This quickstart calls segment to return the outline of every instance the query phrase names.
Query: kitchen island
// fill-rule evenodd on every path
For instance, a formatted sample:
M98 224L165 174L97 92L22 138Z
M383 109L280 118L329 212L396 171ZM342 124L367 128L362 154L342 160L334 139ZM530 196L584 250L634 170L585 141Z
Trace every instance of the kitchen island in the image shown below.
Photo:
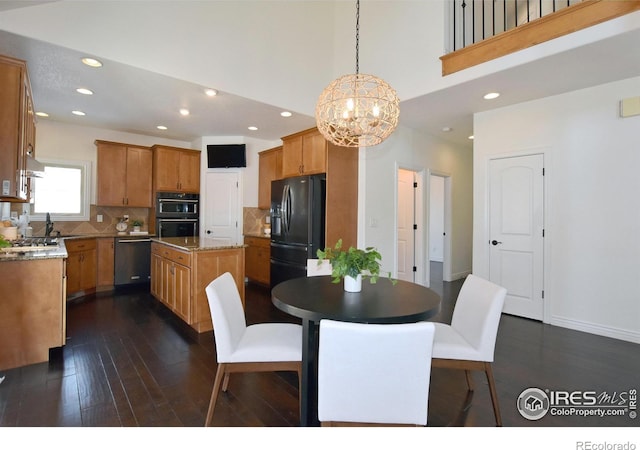
M234 278L244 306L245 244L226 245L209 238L179 237L153 237L151 245L151 294L186 323L199 333L210 331L213 327L205 289L212 280L226 272L230 272Z
M0 371L32 364L49 361L49 349L65 346L66 340L66 281L65 260L68 255L62 239L57 246L19 250L14 248L0 249Z

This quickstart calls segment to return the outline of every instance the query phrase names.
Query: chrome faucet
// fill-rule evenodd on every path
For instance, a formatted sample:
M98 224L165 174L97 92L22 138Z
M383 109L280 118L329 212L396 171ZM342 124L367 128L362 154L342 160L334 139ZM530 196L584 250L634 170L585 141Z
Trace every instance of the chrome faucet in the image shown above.
M50 212L49 214L47 211L46 216L45 236L45 237L49 237L51 233L53 230L54 223L51 221Z

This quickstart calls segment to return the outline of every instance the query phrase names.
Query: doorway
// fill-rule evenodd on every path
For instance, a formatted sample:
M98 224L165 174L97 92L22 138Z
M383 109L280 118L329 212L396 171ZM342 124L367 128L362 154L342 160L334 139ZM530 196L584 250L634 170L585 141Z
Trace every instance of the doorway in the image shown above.
M543 154L528 155L493 159L489 161L489 233L487 245L489 246L489 280L508 289L503 312L537 320L543 320L544 285L543 281L544 263L543 253L544 247L544 158Z
M227 171L208 171L205 176L205 194L203 211L204 225L200 236L211 239L220 245L234 245L242 242L242 214L241 177L239 171L225 170Z
M427 262L425 243L428 237L425 228L426 218L424 194L425 190L425 171L402 168L397 168L397 175L396 248L397 278L403 280L429 286L429 266Z

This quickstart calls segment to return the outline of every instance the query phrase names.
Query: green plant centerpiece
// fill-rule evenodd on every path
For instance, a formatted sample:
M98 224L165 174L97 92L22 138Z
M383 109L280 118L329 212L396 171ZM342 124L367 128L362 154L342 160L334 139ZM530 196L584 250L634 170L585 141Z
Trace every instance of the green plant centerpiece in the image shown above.
M352 291L347 286L348 277L360 281L368 278L371 284L375 284L380 276L380 269L381 255L375 248L369 247L362 249L351 247L347 250L342 250L342 239L340 238L334 247L327 247L323 250L317 249L318 265L324 260L330 261L332 269L332 283L338 283L344 279L345 281L345 290ZM391 278L391 272L387 275L394 285L398 281Z
M133 220L132 222L132 226L137 227L135 226L140 227L145 223L141 220Z

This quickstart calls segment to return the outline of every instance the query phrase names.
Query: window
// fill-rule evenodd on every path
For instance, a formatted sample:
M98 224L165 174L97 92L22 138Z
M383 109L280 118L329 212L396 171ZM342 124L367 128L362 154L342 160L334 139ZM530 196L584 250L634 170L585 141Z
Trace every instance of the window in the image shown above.
M44 220L47 212L51 214L52 220L67 221L78 221L89 220L89 199L90 161L62 161L39 159L45 167L43 178L32 178L33 197L34 201L31 207L30 219L35 220Z

